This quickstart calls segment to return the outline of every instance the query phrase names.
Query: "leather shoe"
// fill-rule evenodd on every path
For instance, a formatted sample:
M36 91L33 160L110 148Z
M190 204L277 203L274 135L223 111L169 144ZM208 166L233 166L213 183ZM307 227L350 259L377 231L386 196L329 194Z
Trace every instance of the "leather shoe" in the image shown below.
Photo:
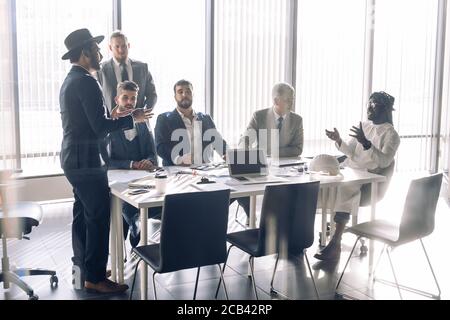
M335 242L331 241L327 246L318 253L316 253L313 257L319 260L328 261L334 261L339 260L341 252L341 246Z
M85 290L91 293L122 293L126 291L129 287L125 284L119 284L107 279L106 280L98 282L99 283L94 283L87 281L85 281Z

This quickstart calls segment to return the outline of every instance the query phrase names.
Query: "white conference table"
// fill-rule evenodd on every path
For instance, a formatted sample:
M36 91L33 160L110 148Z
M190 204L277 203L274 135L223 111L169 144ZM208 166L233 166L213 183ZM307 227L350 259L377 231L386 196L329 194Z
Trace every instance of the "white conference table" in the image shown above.
M148 245L147 221L149 208L162 206L164 202L164 195L156 194L156 190L152 189L149 193L138 195L129 195L128 182L141 178L151 178L152 174L143 171L123 170L110 170L108 174L111 191L111 221L110 244L112 279L120 283L124 283L124 242L121 204L124 200L140 210L141 239L139 245ZM340 185L348 184L359 185L368 183L372 184L371 219L375 219L377 192L378 183L385 181L385 177L367 172L346 168L341 170L341 177L331 177L299 173L288 167L280 168L270 167L271 174L283 177L286 183L299 183L320 180L319 206L322 210L322 230L321 245L326 245L327 218L328 210L332 213L337 190ZM196 171L197 174L188 173L191 169L184 167L170 167L165 168L169 175L166 194L206 191L210 188L231 188L230 198L250 197L250 215L249 228L256 228L256 196L264 194L266 184L256 184L246 185L236 184L228 185L230 178L225 176L224 169L209 171ZM145 300L147 296L148 269L146 264L142 263L140 267L140 276L141 298ZM203 186L201 191L196 184L204 174L219 183ZM373 250L369 251L369 270L372 270L373 258ZM184 174L174 175L180 171Z

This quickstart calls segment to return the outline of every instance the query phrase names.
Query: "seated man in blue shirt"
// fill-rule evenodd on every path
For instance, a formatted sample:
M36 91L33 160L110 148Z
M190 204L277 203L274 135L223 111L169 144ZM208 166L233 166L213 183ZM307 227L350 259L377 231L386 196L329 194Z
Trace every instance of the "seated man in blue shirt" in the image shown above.
M115 131L107 136L107 149L108 155L106 161L109 169L154 170L158 165L154 139L152 133L149 129L146 123L136 123L132 129ZM125 110L134 109L136 106L139 88L135 82L131 81L120 82L117 88L117 95L115 98L115 102L119 109ZM130 243L132 247L136 247L140 240L140 233L137 222L139 218L139 213L138 209L125 202L123 204L124 232L124 236L126 239L129 228L130 234ZM161 213L161 208L149 209L149 217L155 217Z

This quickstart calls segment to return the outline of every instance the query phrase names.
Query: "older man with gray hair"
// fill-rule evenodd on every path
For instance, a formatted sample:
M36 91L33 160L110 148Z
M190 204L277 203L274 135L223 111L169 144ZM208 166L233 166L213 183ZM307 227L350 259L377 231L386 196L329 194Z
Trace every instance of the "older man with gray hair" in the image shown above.
M296 157L302 154L303 146L303 132L302 117L292 111L295 99L295 91L293 87L286 83L277 83L272 90L273 106L265 109L259 110L254 113L245 133L241 136L238 147L247 149L256 148L266 150L267 155L282 157ZM277 143L278 145L278 150L274 150Z

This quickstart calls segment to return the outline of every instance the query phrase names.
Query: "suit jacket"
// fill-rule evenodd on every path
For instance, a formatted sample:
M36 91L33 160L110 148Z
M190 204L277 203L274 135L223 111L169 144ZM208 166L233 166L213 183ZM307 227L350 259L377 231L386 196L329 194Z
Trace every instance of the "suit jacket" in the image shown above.
M303 145L303 128L301 116L290 111L283 122L281 130L279 134L280 139L279 142L279 157L294 157L298 156L302 153ZM258 130L263 129L267 129L267 135L262 137L266 139L267 145L266 151L269 156L271 153L271 129L277 130L277 125L274 113L272 108L266 108L268 109L259 110L254 113L245 133L240 139L239 144L241 148L245 148L245 137L248 137L250 148L254 143L256 138L257 142L257 147L260 148L264 147L264 143L259 142L259 137ZM256 137L254 133L256 131Z
M119 130L109 134L107 138L107 152L106 162L109 169L130 169L131 160L129 159L128 143L123 130ZM154 165L158 165L155 144L153 134L149 130L146 123L136 123L135 127L137 132L137 138L139 141L140 153L141 157L138 161L146 159L151 161Z
M166 166L175 165L171 156L173 148L182 141L189 141L188 139L186 127L181 117L176 109L171 112L162 113L158 116L155 128L156 146L158 155L163 159L163 165ZM202 122L202 137L205 137L205 131L212 129L216 136L222 138L220 134L217 131L214 123L210 116L199 112L196 113L198 120ZM212 143L216 140L208 141L204 141L208 139L202 139L202 152L212 155ZM171 141L172 133L178 129L186 129L185 134L180 137L175 141ZM226 142L222 140L221 148L216 150L220 155L224 155L226 152ZM179 157L183 155L183 149L178 153ZM189 153L191 149L186 149L184 153Z
M130 61L133 73L133 81L137 83L139 87L139 89L136 107L141 108L145 107L152 108L156 104L157 96L154 82L151 74L148 69L148 65L142 62L136 61L130 59ZM101 70L97 72L97 78L101 85L105 99L105 103L109 111L109 113L116 104L114 100L117 94L117 84L118 86L116 75L114 71L114 60L111 59L101 64Z
M73 66L63 83L60 92L60 105L63 130L63 137L60 157L61 159L61 165L64 170L97 168L101 168L100 151L100 147L108 133L117 130L131 128L133 127L133 120L131 116L124 117L117 120L107 119L101 87L95 78L86 70L79 66Z

